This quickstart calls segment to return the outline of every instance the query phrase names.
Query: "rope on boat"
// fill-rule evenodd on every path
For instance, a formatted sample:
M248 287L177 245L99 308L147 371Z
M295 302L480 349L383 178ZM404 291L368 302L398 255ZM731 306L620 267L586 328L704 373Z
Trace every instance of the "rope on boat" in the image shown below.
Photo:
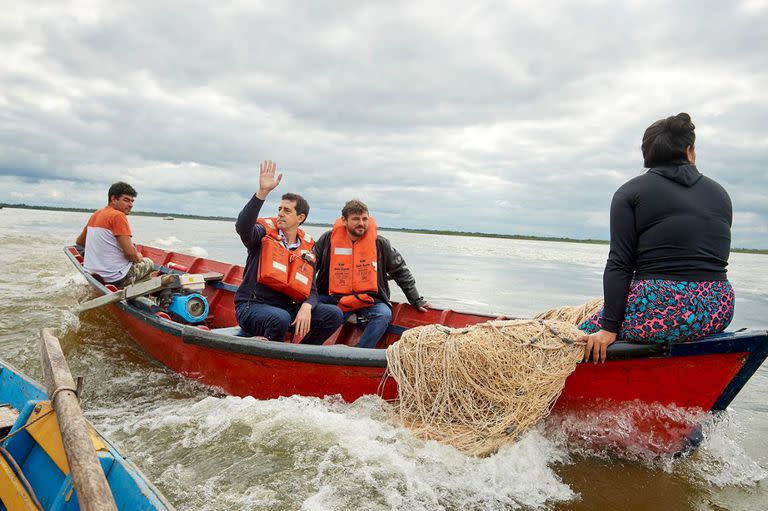
M449 444L468 455L486 456L496 452L502 445L513 443L548 414L562 391L566 379L574 370L584 354L584 345L574 341L581 334L576 325L595 311L596 301L578 307L569 307L546 311L547 319L492 321L457 330L440 325L426 325L408 330L387 349L388 374L395 378L398 385L399 399L394 408L393 423L412 429L417 437Z
M53 406L55 399L60 392L65 391L69 391L73 392L78 399L78 401L81 401L80 396L80 389L75 387L65 386L58 386L52 393L50 397L50 401Z
M40 511L45 511L37 496L32 486L15 459L3 446L0 446L0 454L12 467L20 483L24 486L27 493L36 509Z
M48 415L54 413L54 409L50 409L50 410L40 415L36 418L34 420L30 421L12 432L1 438L0 439L0 443L5 443L6 440L14 436L39 421L43 419Z
M603 306L604 302L602 298L595 298L584 304L579 306L569 306L547 310L535 316L534 319L554 319L571 323L577 326L586 319L598 312Z
M12 465L15 472L19 480L26 490L33 502L33 504L39 511L45 511L38 499L33 487L25 476L12 454L1 445L0 446L0 455L2 455L8 463ZM55 411L51 408L50 410L40 415L33 420L28 422L14 431L0 439L0 444L4 444L8 439L25 430L37 422L43 419Z

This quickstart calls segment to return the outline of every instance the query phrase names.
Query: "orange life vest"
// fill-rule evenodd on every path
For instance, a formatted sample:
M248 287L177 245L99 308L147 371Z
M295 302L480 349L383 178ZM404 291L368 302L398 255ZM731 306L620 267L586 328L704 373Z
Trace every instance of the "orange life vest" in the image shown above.
M377 235L377 227L374 219L369 217L369 225L365 234L354 243L350 238L342 218L337 219L331 233L330 247L329 294L336 296L341 295L339 306L344 313L373 305L374 300L368 293L374 294L378 292L377 253L376 243Z
M293 250L287 249L283 243L277 227L277 218L260 218L256 221L266 229L266 234L262 239L258 276L258 282L286 295L296 301L304 301L310 296L314 274L314 267L315 257L313 251L314 241L310 235L298 228L297 237L300 241L300 246Z

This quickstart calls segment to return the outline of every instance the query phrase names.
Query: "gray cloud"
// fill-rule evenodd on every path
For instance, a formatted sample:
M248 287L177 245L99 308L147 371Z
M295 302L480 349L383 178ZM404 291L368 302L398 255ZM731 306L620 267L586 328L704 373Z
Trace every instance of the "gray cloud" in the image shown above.
M756 0L745 2L594 2L587 4L524 2L387 2L179 3L171 7L150 2L19 4L0 18L0 200L70 205L98 206L110 181L127 178L141 191L137 208L234 216L255 187L259 159L274 158L287 173L282 187L301 192L312 202L312 221L331 222L343 202L354 195L369 203L380 225L607 238L607 208L614 189L643 170L639 145L644 128L656 119L681 111L691 112L697 125L700 170L723 183L734 200L734 245L768 247L768 127L768 74L766 70L768 2Z

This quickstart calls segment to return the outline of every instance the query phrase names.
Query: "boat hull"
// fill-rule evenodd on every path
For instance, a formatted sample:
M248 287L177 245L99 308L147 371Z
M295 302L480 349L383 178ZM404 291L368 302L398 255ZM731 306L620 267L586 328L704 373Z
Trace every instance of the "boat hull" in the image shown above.
M131 336L148 354L176 372L204 383L221 389L228 394L239 396L251 396L261 399L270 399L282 396L299 395L319 397L338 395L350 403L365 394L376 394L384 373L384 367L371 367L351 365L336 365L319 362L296 361L223 350L192 343L182 335L161 330L150 323L151 319L141 314L137 317L117 305L111 305L112 313ZM392 400L398 396L395 382L390 380L382 397ZM267 343L271 341L258 340L252 342Z
M80 510L72 481L56 419L45 391L39 384L28 378L10 365L0 361L0 402L6 410L15 414L15 421L8 436L0 444L4 451L0 459L0 498L2 502L0 509L24 510L35 509L34 498L38 501L44 510ZM116 449L99 433L91 428L91 437L106 478L118 509L149 511L164 511L174 509L152 485L134 464L122 457ZM24 478L20 478L15 468L10 468L14 463L19 467ZM19 481L28 480L28 486Z
M229 394L267 399L296 394L319 397L338 395L350 402L364 395L377 394L388 400L397 398L396 382L386 376L385 347L396 341L402 329L432 323L461 327L493 319L487 316L436 310L421 314L406 304L396 304L393 310L394 327L375 350L351 348L359 337L359 328L346 323L323 347L271 342L260 338L242 338L231 334L235 324L232 296L242 277L241 267L164 251L150 247L140 247L143 253L153 258L158 268L166 271L175 266L194 272L218 271L224 274L224 281L207 287L206 293L214 318L205 326L180 325L154 314L151 309L138 303L120 302L110 306L113 314L129 334L148 354L176 372L220 389ZM695 343L675 345L635 345L616 343L608 349L608 361L602 364L583 363L569 376L553 410L556 417L612 416L633 407L643 410L636 426L651 435L651 449L662 452L677 452L697 442L696 423L691 418L702 412L724 410L768 355L768 332L758 330L719 334ZM104 293L109 291L91 276L84 272L72 247L65 252L97 291Z

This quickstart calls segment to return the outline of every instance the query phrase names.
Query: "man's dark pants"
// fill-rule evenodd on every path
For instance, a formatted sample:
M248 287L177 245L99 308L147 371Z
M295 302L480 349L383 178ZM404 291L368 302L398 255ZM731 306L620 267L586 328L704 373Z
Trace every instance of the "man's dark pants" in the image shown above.
M244 302L236 305L236 318L241 328L252 335L263 336L270 340L279 342L283 341L299 309L299 305L293 305L286 309L262 303ZM317 303L312 309L310 329L300 343L321 345L343 322L343 312L335 305Z
M372 306L359 309L354 312L357 314L358 320L363 322L365 326L362 334L356 346L360 348L375 348L380 340L387 331L392 319L392 310L390 305L377 299ZM337 299L328 295L318 295L319 303L334 304L338 303ZM346 321L353 312L348 312L343 314L343 321Z

